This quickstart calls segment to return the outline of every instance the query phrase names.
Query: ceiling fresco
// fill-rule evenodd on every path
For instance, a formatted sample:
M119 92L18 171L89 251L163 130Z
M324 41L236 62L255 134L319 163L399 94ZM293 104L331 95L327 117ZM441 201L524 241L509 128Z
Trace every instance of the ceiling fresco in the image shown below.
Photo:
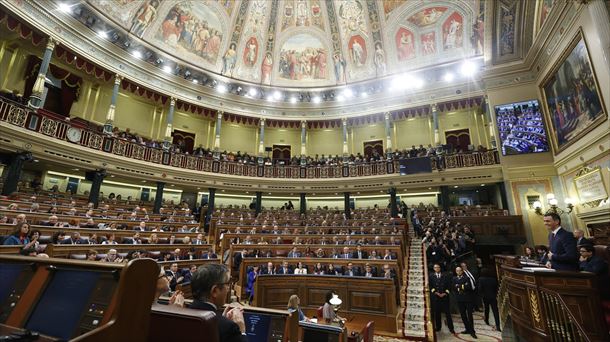
M480 0L433 1L413 0L253 0L249 1L233 0L87 0L87 4L111 24L119 26L135 38L157 49L171 60L242 81L273 86L300 87L331 86L363 81L414 69L481 55L484 50L485 2Z

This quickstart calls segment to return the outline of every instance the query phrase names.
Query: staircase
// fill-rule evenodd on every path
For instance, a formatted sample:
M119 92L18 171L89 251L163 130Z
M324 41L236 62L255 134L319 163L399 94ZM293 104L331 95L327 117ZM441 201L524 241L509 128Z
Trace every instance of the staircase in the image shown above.
M423 251L420 239L416 237L410 228L408 232L409 239L408 246L408 252L405 261L406 268L403 274L403 284L405 284L401 292L401 307L404 307L402 320L399 320L404 337L411 340L424 340L433 339L432 335L428 336L428 332L426 300L425 268Z

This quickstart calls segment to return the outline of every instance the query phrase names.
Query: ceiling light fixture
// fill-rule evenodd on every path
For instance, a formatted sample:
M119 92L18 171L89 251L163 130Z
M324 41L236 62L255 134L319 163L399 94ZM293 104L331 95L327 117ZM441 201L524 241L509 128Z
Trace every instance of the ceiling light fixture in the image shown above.
M282 95L280 91L274 91L273 95L273 99L277 101L279 101L281 99Z
M368 93L365 91L364 90L361 94L361 97L364 98L368 97Z
M251 97L255 97L258 93L257 89L255 88L250 88L248 92L248 93Z
M445 74L443 78L445 82L449 82L453 81L454 77L454 74L450 72L449 72Z
M343 92L343 96L346 98L351 98L353 96L353 92L350 88L346 88Z
M168 65L167 65L163 67L163 71L167 73L171 73L172 72L172 68Z
M227 86L223 84L219 84L216 88L216 90L220 93L226 93L227 89Z
M106 31L100 30L99 32L98 30L98 35L100 38L107 39L108 37L108 35Z
M476 72L476 66L473 62L469 61L464 61L461 66L460 69L460 71L463 76L470 77L474 76L474 75Z
M71 6L66 3L60 3L58 6L59 10L60 10L65 13L70 13L71 11Z
M290 102L294 104L297 102L297 98L293 96L293 97L290 98Z
M343 102L345 99L346 98L342 95L338 95L336 98L337 101L339 102Z
M319 96L315 96L312 98L312 102L316 104L319 104L321 102L321 98Z
M142 53L140 51L136 50L135 49L132 53L131 52L132 56L139 59L142 58Z
M200 82L196 79L194 79L191 81L195 84L198 84Z

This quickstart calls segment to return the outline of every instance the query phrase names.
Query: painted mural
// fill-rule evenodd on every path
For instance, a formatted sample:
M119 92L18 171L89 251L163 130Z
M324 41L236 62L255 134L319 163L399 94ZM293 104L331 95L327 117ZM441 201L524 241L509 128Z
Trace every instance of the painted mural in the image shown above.
M395 38L396 42L396 48L398 60L401 61L407 60L415 57L416 52L415 51L415 41L413 33L405 28L400 28L396 34Z
M383 3L383 8L386 19L390 14L390 13L396 9L409 1L410 0L385 0L381 3Z
M430 32L423 34L420 36L421 40L421 47L422 55L424 56L431 55L436 53L436 38L434 30L433 32Z
M473 24L472 29L472 34L471 41L475 56L476 55L482 55L484 52L484 38L485 32L484 11L485 11L483 2L481 2L479 14L477 16Z
M539 12L539 22L538 27L542 27L545 21L555 2L555 0L542 0L538 2L540 7Z
M513 5L509 7L505 6L501 6L500 19L500 41L499 48L500 56L509 55L514 53L515 47L514 40L515 36L515 17L516 3L513 3Z
M435 24L443 15L447 9L446 7L431 7L423 10L415 14L408 18L408 21L416 26L423 27Z
M142 37L152 22L156 19L157 15L157 11L159 4L159 0L151 0L143 3L136 13L132 20L132 24L130 30L133 34L139 37Z
M382 47L380 43L376 43L375 46L374 62L375 66L376 76L381 76L386 74L387 70L386 57L385 52Z
M215 63L219 54L223 37L220 20L208 6L202 2L196 2L184 1L174 5L165 16L161 25L154 38L181 54L192 55L199 57L210 63Z
M222 6L222 7L226 12L229 17L230 17L232 13L236 6L237 0L215 0L216 2Z
M347 37L356 32L367 32L366 20L364 14L365 10L362 1L358 0L338 0L337 2L339 25L343 37Z
M351 61L353 66L358 67L362 67L365 65L367 58L367 53L366 44L364 40L360 35L356 35L351 37L348 44L348 47L350 54Z
M552 134L556 153L578 140L587 132L607 119L607 114L604 110L602 96L598 86L585 41L579 33L567 54L543 84L543 88L547 110L550 115L552 126Z
M257 39L254 37L250 37L248 40L244 49L243 56L243 63L248 66L254 66L256 63L259 49L258 48L259 45Z
M442 27L443 37L443 50L449 50L457 48L461 48L463 45L463 20L461 15L457 12L453 12L445 21Z
M281 32L291 27L302 27L315 26L323 30L324 30L324 22L322 19L322 8L319 0L313 0L308 2L307 0L286 0L281 15Z
M323 80L328 79L328 51L323 45L320 40L308 34L298 34L288 39L282 46L279 54L278 71L278 75L281 79L294 80L298 81L303 80L314 80L318 79Z
M137 12L142 8L151 5L156 9L159 5L159 0L149 0L145 1L129 0L87 0L88 3L115 21L121 26L127 30L130 30Z

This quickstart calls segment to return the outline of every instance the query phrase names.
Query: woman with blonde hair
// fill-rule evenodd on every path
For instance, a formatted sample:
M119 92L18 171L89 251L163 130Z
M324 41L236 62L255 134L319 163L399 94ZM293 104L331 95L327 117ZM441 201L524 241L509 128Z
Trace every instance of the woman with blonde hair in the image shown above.
M298 296L299 295L294 294L290 296L287 306L287 310L291 313L293 313L297 312L299 321L309 321L309 320L304 314L300 308L299 306L300 304L300 300Z

